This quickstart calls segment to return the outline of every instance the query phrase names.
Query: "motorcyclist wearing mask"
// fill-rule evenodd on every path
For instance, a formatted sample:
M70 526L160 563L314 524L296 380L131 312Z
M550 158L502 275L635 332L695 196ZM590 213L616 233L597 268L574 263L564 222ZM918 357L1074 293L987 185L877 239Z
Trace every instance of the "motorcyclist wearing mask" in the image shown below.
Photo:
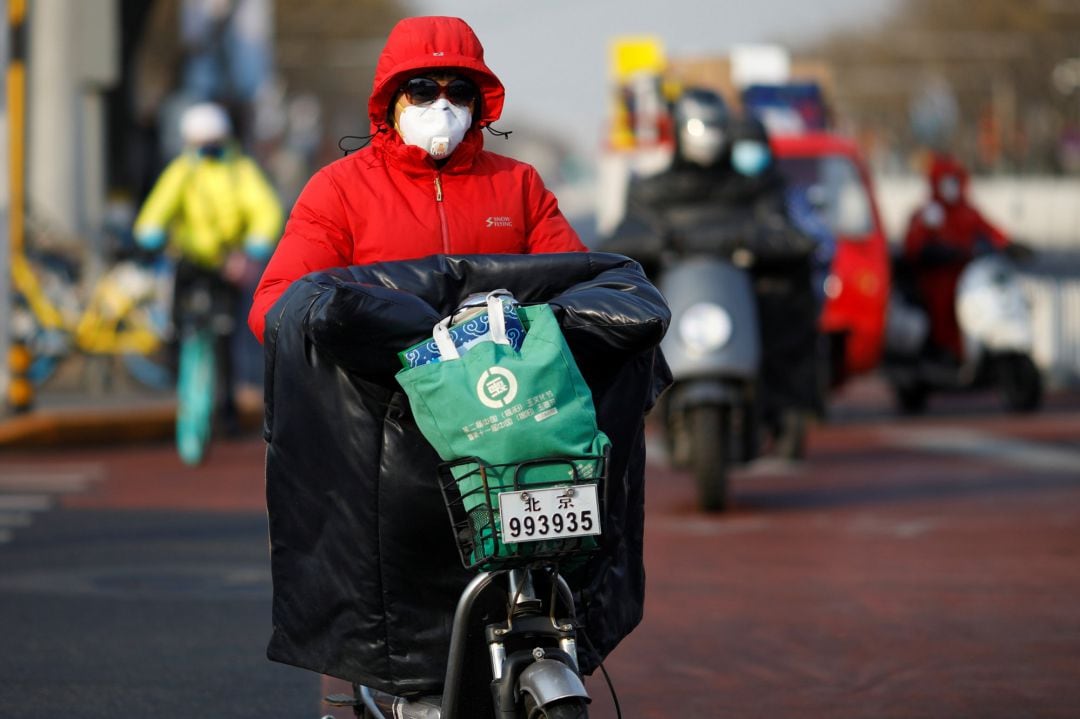
M951 156L937 154L932 159L927 174L931 197L912 214L903 246L904 258L913 274L917 299L926 309L929 316L931 349L957 361L963 358L962 338L955 312L955 294L961 271L977 252L985 250L1002 250L1011 244L1005 234L985 219L967 198L968 174L965 168Z
M627 255L641 263L647 274L656 281L664 254L674 251L673 242L684 240L675 229L692 225L692 215L714 208L713 194L730 173L720 160L727 143L729 111L723 99L713 91L702 88L686 88L672 107L675 130L676 149L669 168L657 174L632 178L627 194L625 218L612 235L602 240L601 249Z
M728 257L753 257L749 270L753 281L762 335L762 355L760 405L765 426L773 431L775 453L790 457L800 455L802 447L784 445L796 441L806 415L820 410L822 402L818 386L817 351L817 306L811 278L815 242L795 226L788 212L784 184L775 163L764 126L754 118L731 118L722 97L709 90L695 88L686 90L675 103L676 151L670 168L660 174L634 180L629 187L626 218L601 249L627 254L641 262L654 281L665 254L714 252Z
M368 110L373 136L368 146L321 169L308 183L293 208L283 236L257 288L248 324L261 341L268 310L295 279L315 270L382 261L413 259L433 254L526 253L586 251L582 243L561 212L556 199L531 165L484 150L482 131L501 116L505 90L496 75L485 65L483 47L469 26L457 17L414 17L401 20L391 32L377 64Z

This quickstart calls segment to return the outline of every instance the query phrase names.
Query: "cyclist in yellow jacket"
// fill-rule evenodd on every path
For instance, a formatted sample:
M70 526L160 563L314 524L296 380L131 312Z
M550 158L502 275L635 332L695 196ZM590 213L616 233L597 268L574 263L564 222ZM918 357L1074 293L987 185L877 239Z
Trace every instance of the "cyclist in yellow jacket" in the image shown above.
M252 159L244 155L233 141L230 119L222 107L213 103L199 103L186 110L180 118L180 131L186 149L166 167L145 201L135 221L134 234L137 245L145 252L168 251L176 260L173 318L174 331L179 331L193 286L209 286L215 310L213 322L219 338L219 355L222 366L221 417L227 429L235 430L237 415L234 400L233 360L230 341L235 328L244 283L252 281L259 264L271 256L281 230L283 211L275 192Z

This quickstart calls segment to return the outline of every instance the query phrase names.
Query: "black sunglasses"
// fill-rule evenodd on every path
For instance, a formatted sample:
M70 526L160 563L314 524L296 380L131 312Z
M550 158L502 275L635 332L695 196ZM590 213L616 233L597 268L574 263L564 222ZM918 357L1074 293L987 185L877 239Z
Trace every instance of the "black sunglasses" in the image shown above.
M478 89L474 83L464 79L456 79L443 86L434 80L424 77L417 77L406 82L401 89L410 104L415 105L424 105L432 103L439 97L444 96L453 104L463 106L472 102L478 97Z

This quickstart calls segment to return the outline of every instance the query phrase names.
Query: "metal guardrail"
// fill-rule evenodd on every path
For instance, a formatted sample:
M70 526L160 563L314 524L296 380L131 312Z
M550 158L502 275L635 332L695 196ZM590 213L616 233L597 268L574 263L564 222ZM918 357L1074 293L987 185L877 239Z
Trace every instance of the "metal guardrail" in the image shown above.
M1080 273L1024 272L1022 280L1032 302L1034 336L1035 340L1034 359L1045 374L1050 386L1080 386Z
M1080 176L978 176L971 179L970 193L972 201L987 217L1010 235L1038 248L1066 252L1080 252ZM877 175L873 178L877 203L887 237L894 243L901 242L911 215L927 198L926 178L913 174L903 175Z

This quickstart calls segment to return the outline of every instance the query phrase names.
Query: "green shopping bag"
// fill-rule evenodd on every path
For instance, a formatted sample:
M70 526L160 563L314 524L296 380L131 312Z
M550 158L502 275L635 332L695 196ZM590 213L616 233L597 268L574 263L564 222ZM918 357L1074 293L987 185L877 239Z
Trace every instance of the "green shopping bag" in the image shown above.
M499 525L497 497L501 492L558 485L598 478L609 443L607 437L598 430L591 392L582 377L549 305L522 306L518 310L527 332L519 350L500 342L478 342L459 355L451 349L440 362L403 369L395 376L409 398L417 425L444 461L476 458L452 467L457 489L475 532L473 560L513 553L520 549L499 537L495 529ZM526 549L531 552L552 549L549 542L534 541ZM520 469L521 463L548 459L553 461L529 464L526 472Z

